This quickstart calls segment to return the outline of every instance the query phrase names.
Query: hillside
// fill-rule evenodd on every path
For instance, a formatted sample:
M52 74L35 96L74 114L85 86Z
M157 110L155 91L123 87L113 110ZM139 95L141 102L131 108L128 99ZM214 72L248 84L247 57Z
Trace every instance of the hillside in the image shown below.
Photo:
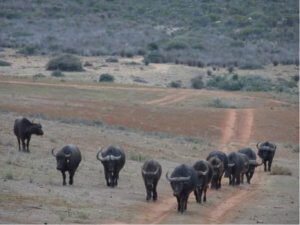
M277 62L284 64L298 64L299 40L299 2L295 0L275 1L242 0L220 1L216 0L206 1L190 0L186 1L174 0L170 1L162 0L149 1L145 0L132 0L126 1L118 0L104 1L92 0L88 1L78 0L31 0L25 2L21 0L0 0L0 46L18 48L20 53L27 55L38 54L48 54L64 52L88 56L109 55L118 55L130 57L134 55L144 55L146 62L169 62L187 64L193 66L202 66L208 64L227 66L232 65L242 68L258 68L265 64Z

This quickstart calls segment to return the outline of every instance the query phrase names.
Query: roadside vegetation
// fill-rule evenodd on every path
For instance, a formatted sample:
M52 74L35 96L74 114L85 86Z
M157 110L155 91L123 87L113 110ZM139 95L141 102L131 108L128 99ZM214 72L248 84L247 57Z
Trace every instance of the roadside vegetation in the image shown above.
M154 1L142 0L131 0L127 1L117 0L110 1L104 0L92 0L88 1L76 0L61 1L57 0L44 0L16 1L2 0L0 10L0 47L7 47L18 48L20 54L26 55L62 53L92 56L106 55L111 56L132 57L138 55L143 56L145 64L166 62L200 67L213 65L230 67L234 66L243 69L257 69L266 64L298 64L299 40L299 4L297 0L279 1L275 0L265 1L251 0L247 1L233 0L228 1L208 0L201 1L195 0L184 1L178 0L169 1L161 0Z

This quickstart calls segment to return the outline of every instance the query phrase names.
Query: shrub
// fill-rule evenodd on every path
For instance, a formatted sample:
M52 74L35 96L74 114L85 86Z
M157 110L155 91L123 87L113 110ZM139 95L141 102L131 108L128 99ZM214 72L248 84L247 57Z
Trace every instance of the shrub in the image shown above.
M13 174L10 172L8 172L6 173L4 178L7 180L13 180L14 178L13 179Z
M46 77L44 74L40 73L36 74L32 77L35 81L35 79L44 78Z
M279 64L277 60L274 60L273 63L274 66L277 66Z
M181 80L177 80L179 81L174 81L170 82L168 86L174 88L181 88L182 84Z
M160 49L159 48L157 44L152 42L153 43L149 43L148 46L147 46L150 51L156 50Z
M99 82L113 82L114 81L114 77L112 75L108 74L101 74L99 78Z
M1 60L0 61L0 66L11 66L11 63Z
M297 74L295 75L293 75L292 78L293 81L298 82L299 80L299 75Z
M146 62L148 62L148 64L151 63L163 63L165 60L164 56L158 51L153 51L151 52L145 56L144 57L144 61L147 66Z
M57 57L50 60L47 65L46 68L48 70L53 70L70 71L83 71L82 64L79 58L76 57L71 55L63 55L58 57Z
M84 63L84 66L89 67L89 66L93 66L93 64L87 61Z
M257 63L245 63L241 65L240 64L239 69L247 70L251 70L262 69L263 67L263 66Z
M39 47L35 46L26 46L22 48L17 51L17 53L19 53L25 55L33 55L37 53L39 49Z
M284 175L291 176L292 174L292 173L289 168L279 166L275 165L272 168L272 170L270 174L271 175Z
M146 159L148 158L140 154L139 154L134 153L130 155L130 159L134 161L141 162L148 160Z
M104 61L112 63L117 63L118 61L118 59L116 58L108 58Z
M210 104L209 102L208 106L218 108L236 108L236 106L232 105L225 101L218 98L216 99L214 99Z
M227 69L229 73L233 73L234 69L234 67L232 66L228 67Z
M212 76L212 71L208 70L207 69L207 74L208 76Z
M59 70L55 70L57 71L53 71L51 74L51 76L56 77L62 77L65 75Z
M191 79L192 88L197 89L202 89L204 87L204 83L201 76L197 76L197 77Z
M174 40L169 42L168 41L166 48L164 48L168 51L175 49L175 50L179 50L186 49L188 47L187 44L182 41L178 40Z

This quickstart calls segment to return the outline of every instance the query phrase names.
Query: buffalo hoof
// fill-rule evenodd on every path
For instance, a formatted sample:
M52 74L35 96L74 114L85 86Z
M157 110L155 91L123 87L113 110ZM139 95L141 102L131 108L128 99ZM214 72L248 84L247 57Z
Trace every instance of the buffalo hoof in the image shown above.
M151 197L149 196L147 196L146 199L146 201L150 201Z
M66 182L63 182L63 186L67 185L66 184Z
M157 201L157 197L153 197L153 201Z

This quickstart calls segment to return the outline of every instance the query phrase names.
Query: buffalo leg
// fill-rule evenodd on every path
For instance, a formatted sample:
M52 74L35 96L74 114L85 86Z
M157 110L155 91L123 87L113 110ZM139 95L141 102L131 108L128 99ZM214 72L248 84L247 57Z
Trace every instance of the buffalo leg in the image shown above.
M180 205L180 200L179 196L176 196L178 205L177 210L179 212L181 208Z
M199 203L199 198L198 193L199 191L197 187L194 191L195 199L196 197L196 202Z
M20 147L20 138L18 136L17 138L19 151L21 150Z
M73 181L74 171L69 171L69 185L72 185L73 183Z
M203 202L206 202L206 194L208 186L205 186L204 189L204 193Z
M105 169L105 177L107 186L110 186L109 180L109 176L108 171L107 173Z
M157 181L154 181L153 186L153 196L152 194L153 201L156 201L157 199L157 189L156 191L157 185Z
M65 172L62 172L63 180L63 185L66 185L66 176Z
M243 185L244 181L244 173L242 173L241 176L241 182Z
M198 191L199 195L199 199L198 203L201 203L202 202L202 198L203 188L199 188Z
M218 188L217 186L218 189L221 188L221 183L222 177L221 175L218 179Z
M31 152L29 150L29 145L31 138L30 136L27 140L27 152Z
M188 199L189 196L187 195L185 196L184 197L184 211L188 210L187 209L187 205Z
M268 163L268 170L270 173L271 170L272 160L269 160Z
M25 139L21 139L22 145L22 151L26 151L25 143Z
M236 182L237 185L240 185L240 176L239 174L236 178L237 181Z
M151 198L151 191L146 185L146 190L147 194L146 199L148 202Z
M267 169L266 161L262 162L264 163L264 170L266 173Z

